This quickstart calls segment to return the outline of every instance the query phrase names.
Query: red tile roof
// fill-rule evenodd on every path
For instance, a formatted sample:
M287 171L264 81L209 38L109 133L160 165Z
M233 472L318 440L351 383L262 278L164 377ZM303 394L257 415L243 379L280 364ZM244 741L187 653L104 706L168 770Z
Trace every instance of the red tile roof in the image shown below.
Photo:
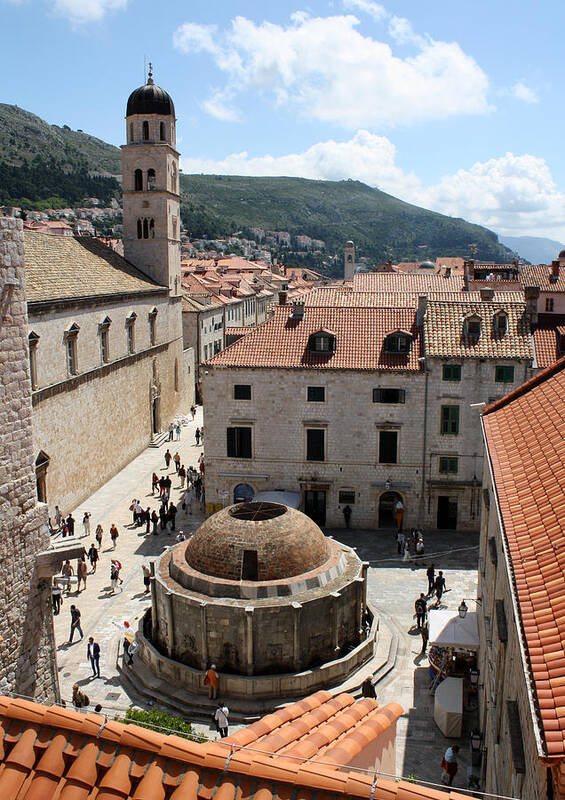
M114 721L105 722L103 717L94 713L84 714L55 706L47 707L31 702L0 697L0 788L3 800L198 800L288 800L295 796L305 800L331 800L345 797L370 800L464 800L464 794L436 790L416 783L392 780L359 770L350 770L346 767L361 749L395 724L403 710L395 703L378 709L376 701L368 699L356 702L348 694L332 698L328 692L321 692L269 715L251 726L219 742L203 744Z
M492 466L495 490L497 494L527 651L531 667L548 755L565 757L565 727L563 723L565 703L565 600L563 589L565 582L565 357L487 409L483 416L486 446Z
M442 292L432 291L421 292L383 291L357 291L349 287L318 287L309 292L304 298L305 306L367 307L384 307L397 308L402 307L417 308L419 295L425 294L431 300L446 300L459 299L467 301L481 302L480 291L466 293L446 291ZM497 301L511 301L520 303L524 301L524 296L522 291L509 292L505 291L496 291L493 299Z
M290 318L292 305L274 307L274 316L206 362L213 366L257 367L273 368L280 367L290 368L418 371L422 368L417 359L421 354L420 332L415 323L414 309L306 307L303 320ZM410 332L414 338L409 354L391 354L383 352L386 336L400 329ZM335 352L328 354L308 351L309 336L323 329L333 332L337 338Z
M463 285L463 276L456 276L446 277L430 271L430 275L421 269L418 273L356 273L353 277L353 289L359 291L415 292L424 293L428 291L451 292L461 292Z
M539 286L540 290L547 293L565 292L565 265L561 265L558 277L556 281L550 280L551 271L551 267L543 264L537 265L528 265L524 266L520 275L520 281L523 286Z
M539 326L534 329L533 338L537 367L541 368L545 368L551 365L564 355L563 351L560 347L560 342L565 334L565 330L561 333L559 327L543 327Z

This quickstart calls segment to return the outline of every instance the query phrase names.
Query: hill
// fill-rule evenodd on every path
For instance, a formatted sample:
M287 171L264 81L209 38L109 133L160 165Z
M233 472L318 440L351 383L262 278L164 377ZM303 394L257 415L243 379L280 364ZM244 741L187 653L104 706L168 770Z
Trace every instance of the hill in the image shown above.
M468 254L470 245L474 244L478 247L476 258L485 261L511 261L511 252L500 244L495 233L480 226L432 212L404 202L358 181L349 180L337 182L280 177L252 177L209 175L182 175L181 180L183 222L193 236L216 236L221 229L231 231L252 227L288 231L293 234L303 233L325 241L330 252L340 251L347 239L354 239L359 253L380 262L388 259L417 260L442 256L459 256Z
M563 249L564 245L557 241L542 237L520 236L500 236L500 241L512 250L518 253L520 257L528 261L533 264L537 264L541 263L550 264L553 259L557 258L559 252Z

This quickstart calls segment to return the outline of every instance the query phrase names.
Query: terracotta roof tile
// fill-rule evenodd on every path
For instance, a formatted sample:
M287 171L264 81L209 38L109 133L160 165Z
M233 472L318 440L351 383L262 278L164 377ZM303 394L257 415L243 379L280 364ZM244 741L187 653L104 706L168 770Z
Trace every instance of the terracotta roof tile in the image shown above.
M416 273L356 273L353 278L352 286L355 291L407 292L424 293L428 291L451 292L461 292L463 285L463 276L457 276L445 277L430 270L430 274L421 270Z
M565 292L565 267L561 264L557 280L551 280L551 267L543 264L537 265L525 265L522 269L519 279L523 286L538 286L542 292L549 293Z
M418 291L411 290L369 291L357 290L350 287L330 287L317 287L306 294L304 300L306 306L366 307L382 307L397 308L404 307L417 309L420 295L425 294L429 300L451 300L456 298L467 301L481 302L480 292L470 292L463 294L457 286L452 291L448 288L443 291L432 290ZM496 291L494 297L495 301L524 302L524 297L523 291Z

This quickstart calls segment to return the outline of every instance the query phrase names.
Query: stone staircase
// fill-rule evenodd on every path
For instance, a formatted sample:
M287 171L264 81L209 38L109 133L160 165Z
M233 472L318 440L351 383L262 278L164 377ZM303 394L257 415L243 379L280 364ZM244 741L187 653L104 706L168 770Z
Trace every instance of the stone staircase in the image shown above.
M148 446L151 448L158 448L168 441L168 435L169 437L168 431L164 432L161 432L153 435L151 440Z

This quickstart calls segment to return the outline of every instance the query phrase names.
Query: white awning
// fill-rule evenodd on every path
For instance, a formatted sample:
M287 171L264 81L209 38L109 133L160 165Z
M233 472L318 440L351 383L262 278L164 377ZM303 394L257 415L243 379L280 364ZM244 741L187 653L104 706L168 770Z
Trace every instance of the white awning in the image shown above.
M476 612L468 611L465 617L461 618L456 610L435 610L431 609L429 613L429 644L441 647L451 647L472 650L477 650L479 646L477 616Z
M295 509L299 508L301 501L301 497L300 493L287 491L262 491L254 495L253 502L268 502L279 503Z

